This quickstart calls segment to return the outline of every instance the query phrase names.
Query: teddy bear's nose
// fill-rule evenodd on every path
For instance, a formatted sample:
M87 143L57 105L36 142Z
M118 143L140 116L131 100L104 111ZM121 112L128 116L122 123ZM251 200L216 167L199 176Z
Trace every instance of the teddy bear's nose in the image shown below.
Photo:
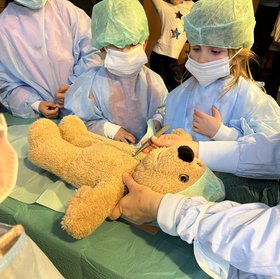
M186 146L180 146L178 149L178 157L185 162L192 162L194 158L194 153L192 149L190 147Z

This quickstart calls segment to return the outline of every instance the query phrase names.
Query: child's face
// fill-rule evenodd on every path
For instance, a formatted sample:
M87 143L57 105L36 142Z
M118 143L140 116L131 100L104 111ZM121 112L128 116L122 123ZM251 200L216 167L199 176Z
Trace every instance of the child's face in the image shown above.
M228 49L222 48L213 47L209 46L205 46L193 45L195 46L191 46L190 55L190 57L194 60L199 63L205 63L210 62L224 58L228 56Z

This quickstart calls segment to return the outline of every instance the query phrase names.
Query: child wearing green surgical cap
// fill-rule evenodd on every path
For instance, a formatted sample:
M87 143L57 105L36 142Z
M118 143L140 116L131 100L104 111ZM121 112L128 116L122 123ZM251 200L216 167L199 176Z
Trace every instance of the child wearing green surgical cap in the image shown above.
M254 133L261 132L268 136L272 135L280 131L280 109L277 103L260 88L257 83L252 80L249 68L249 60L254 56L250 49L254 40L254 30L255 22L252 0L200 0L194 4L189 14L184 17L184 26L191 48L185 67L192 76L169 94L167 99L164 123L171 125L171 129L182 128L192 135L194 140L198 141L217 140L236 140L242 136Z
M104 56L104 66L93 68L78 78L68 91L65 98L65 108L80 117L87 125L90 131L115 140L134 144L138 143L147 131L147 122L154 124L155 131L161 128L164 113L167 90L161 77L144 65L148 62L145 51L146 41L149 35L147 18L144 9L138 0L104 0L94 6L92 13L92 44L95 48L100 49Z

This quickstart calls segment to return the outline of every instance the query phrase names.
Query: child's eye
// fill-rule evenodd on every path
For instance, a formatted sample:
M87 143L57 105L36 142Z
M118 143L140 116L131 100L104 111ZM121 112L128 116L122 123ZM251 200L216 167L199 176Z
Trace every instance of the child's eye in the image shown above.
M222 51L216 50L211 50L211 52L215 55L219 55L221 52Z
M198 47L193 47L191 50L195 52L197 52L201 49Z

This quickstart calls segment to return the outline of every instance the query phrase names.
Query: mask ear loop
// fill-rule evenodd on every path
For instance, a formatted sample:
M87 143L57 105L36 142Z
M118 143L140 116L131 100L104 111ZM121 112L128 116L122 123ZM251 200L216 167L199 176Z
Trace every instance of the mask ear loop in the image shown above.
M227 61L229 62L235 58L241 51L243 48L241 48Z

